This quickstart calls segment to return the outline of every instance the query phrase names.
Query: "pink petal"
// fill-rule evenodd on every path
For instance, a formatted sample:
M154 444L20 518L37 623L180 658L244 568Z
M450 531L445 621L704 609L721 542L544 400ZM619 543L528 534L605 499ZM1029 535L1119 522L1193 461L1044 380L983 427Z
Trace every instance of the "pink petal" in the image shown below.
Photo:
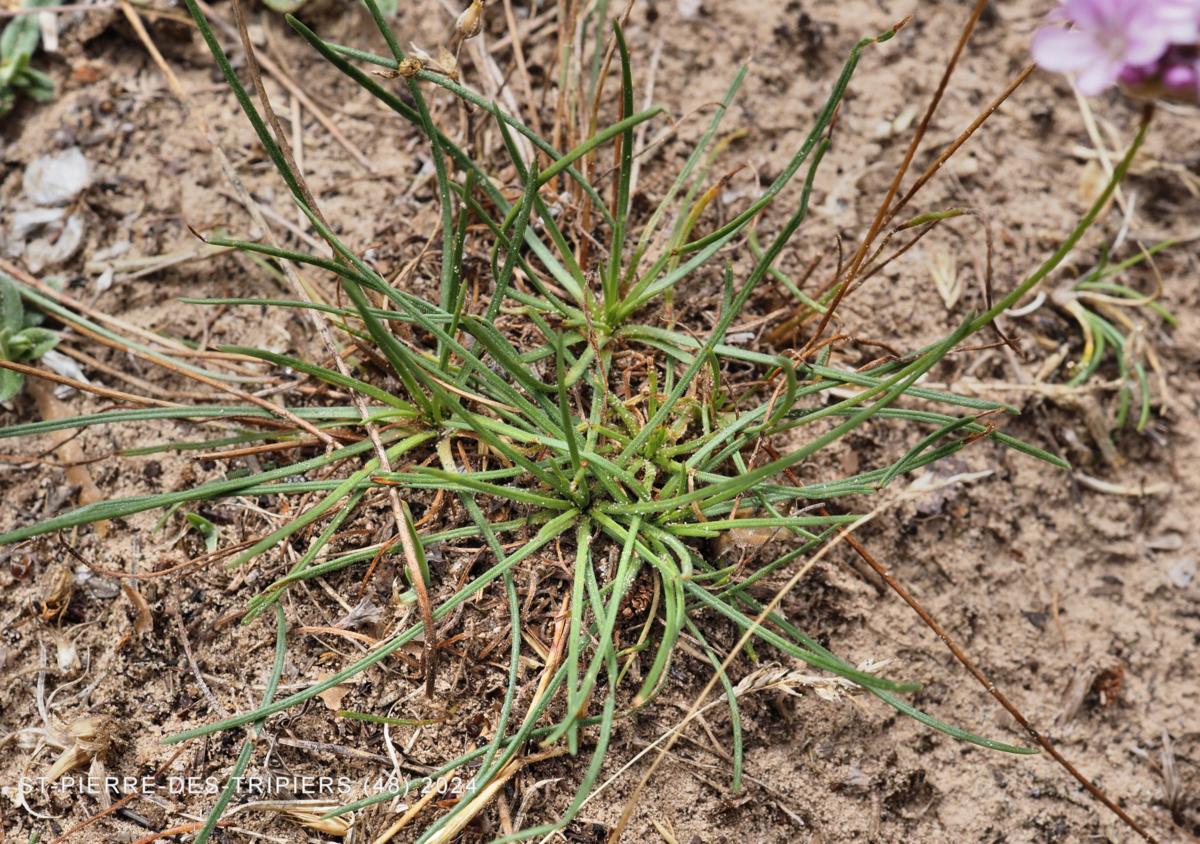
M1061 11L1063 15L1084 29L1097 29L1102 27L1105 20L1112 12L1096 0L1064 0L1061 7Z
M1154 63L1165 53L1169 45L1169 39L1167 34L1155 37L1133 38L1127 43L1122 57L1126 63L1136 65L1146 65Z
M1080 93L1086 96L1093 96L1102 92L1116 83L1121 70L1121 65L1119 61L1112 58L1092 63L1075 78L1076 87Z
M1035 35L1030 50L1036 63L1043 68L1051 71L1068 73L1082 70L1096 63L1111 60L1105 50L1089 35L1083 31L1047 28L1039 30Z
M1139 9L1146 0L1066 0L1064 5L1066 13L1082 30L1100 30L1109 29L1128 13Z

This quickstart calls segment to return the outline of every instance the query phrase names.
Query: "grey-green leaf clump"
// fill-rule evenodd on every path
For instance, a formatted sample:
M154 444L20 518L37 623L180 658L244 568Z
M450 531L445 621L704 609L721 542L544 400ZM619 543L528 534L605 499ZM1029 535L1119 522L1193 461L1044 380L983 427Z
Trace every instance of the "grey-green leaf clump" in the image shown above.
M302 550L294 563L248 602L246 621L279 609L281 596L300 581L371 564L408 544L433 606L423 607L437 623L486 590L502 599L510 629L509 684L488 744L434 771L467 770L481 786L493 778L532 740L592 752L572 802L555 820L507 839L544 835L571 822L595 782L617 721L649 703L669 681L686 630L716 662L722 624L753 632L760 645L852 682L910 717L961 740L1001 751L1031 753L942 722L905 701L916 686L859 670L776 611L760 626L752 621L764 609L751 590L806 558L859 518L830 502L874 493L903 476L985 439L1061 466L1062 460L1000 432L993 417L1014 407L919 386L923 375L1047 276L1095 219L1129 162L1060 250L985 314L973 315L938 343L860 370L837 364L831 346L800 360L729 336L805 221L819 167L832 142L830 125L864 51L892 32L856 44L806 138L764 193L726 224L697 237L713 187L705 180L725 115L746 74L740 69L675 181L649 215L634 214L631 190L635 129L663 113L657 108L634 110L632 67L621 29L612 30L620 81L617 114L571 150L559 151L521 120L455 80L408 59L376 0L365 0L391 54L383 56L326 41L294 16L286 20L322 57L421 134L433 161L443 237L437 296L426 299L400 288L334 233L245 87L194 0L187 6L271 161L333 258L243 240L210 238L261 260L291 262L336 279L344 304L251 296L194 303L278 308L326 318L356 366L348 374L321 361L244 348L235 350L328 386L330 398L289 412L338 441L321 451L285 450L281 465L248 468L188 489L100 502L0 535L3 543L186 502L251 495L309 496L309 505L231 561L242 566L286 543ZM522 714L516 695L522 658L521 566L555 549L570 568L563 648L547 664L542 693ZM1 436L156 419L237 424L223 437L158 446L179 451L303 439L305 432L282 425L260 406L241 404L111 411L9 428ZM332 539L352 524L363 504L394 490L414 506L438 496L458 498L462 521L403 517L391 541L333 552ZM899 459L843 477L799 480L818 455L867 423L899 425L912 445ZM174 742L259 723L367 670L416 639L427 627L419 623L398 632L331 677L223 721L198 726L169 739ZM445 91L463 101L478 126L489 119L503 142L503 160L476 158L434 119L427 97ZM449 582L431 549L463 542L488 549L463 585ZM738 271L719 254L743 242L766 209L786 203L787 213L750 253L749 269ZM566 192L590 207L594 226L574 231L547 200ZM733 788L740 787L742 752L735 689L725 682L734 737ZM486 261L491 290L477 303L465 267L473 255ZM659 317L666 299L709 301L716 306L686 309L683 323ZM754 554L725 560L713 546L756 536ZM419 840L434 836L468 805L462 800L430 824ZM603 183L587 178L589 156L617 163ZM340 815L395 796L385 793L339 808Z
M32 363L38 361L59 343L60 336L58 332L41 327L42 315L37 312L26 312L16 281L0 272L0 360L22 363ZM24 374L8 369L0 369L0 402L7 402L19 393L24 383Z
M1178 321L1157 299L1156 294L1144 294L1130 287L1122 277L1130 269L1153 258L1158 253L1175 245L1175 241L1164 241L1119 262L1112 262L1106 248L1097 265L1074 281L1061 287L1050 296L1051 301L1078 324L1083 342L1079 360L1070 366L1066 384L1072 387L1082 387L1095 377L1106 362L1115 363L1118 377L1117 396L1113 424L1118 429L1125 428L1132 417L1136 431L1143 432L1150 422L1152 409L1151 370L1159 370L1158 363L1145 321L1135 315L1140 311L1154 315L1167 326L1175 327Z
M15 16L5 27L0 36L0 118L10 112L15 105L18 92L24 94L39 102L47 102L53 98L54 88L52 80L44 73L31 66L32 57L40 42L40 31L36 14L26 13ZM22 8L29 9L54 5L57 0L24 0Z

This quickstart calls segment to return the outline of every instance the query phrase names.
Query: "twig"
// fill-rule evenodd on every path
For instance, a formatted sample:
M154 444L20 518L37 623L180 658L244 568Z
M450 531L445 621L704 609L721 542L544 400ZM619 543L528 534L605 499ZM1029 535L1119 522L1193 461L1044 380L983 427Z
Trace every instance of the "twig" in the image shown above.
M79 553L75 548L59 539L59 546L92 571L102 576L121 580L146 580L168 576L186 568L216 561L232 555L261 541L262 537L255 537L202 556L194 558L167 568L153 571L129 572L113 569L109 569L98 566Z
M368 157L344 135L338 127L300 87L288 77L286 73L267 56L256 56L256 61L291 94L297 98L317 119L334 138L367 172L375 174L375 167ZM202 0L197 0L197 4L208 18L230 38L239 38L238 30L223 20ZM260 87L260 91L264 97L266 92Z
M232 247L219 247L202 244L197 247L193 247L166 254L105 261L88 261L85 265L85 272L102 272L106 269L113 269L116 280L133 280L157 273L168 268L194 262L206 261L213 257L233 251Z
M194 658L184 623L177 605L171 604L169 608L169 612L177 628L177 635L183 647L185 655L199 688L213 710L223 718L228 717L228 713L215 697L209 688Z
M131 844L152 844L160 839L195 832L201 829L206 825L206 821L195 821L171 827L134 840ZM217 827L223 827L229 824L225 821L218 821Z
M67 480L79 487L78 500L80 505L88 505L106 499L95 483L85 464L86 460L80 447L68 430L52 432L51 437L55 444L50 451L61 450L61 460L68 465L65 471ZM36 379L28 382L28 390L33 396L43 420L48 421L66 418L71 415L54 394L54 390L44 380ZM105 520L95 523L95 530L101 538L108 534L109 522Z
M422 811L438 794L438 789L430 788L423 796L409 807L402 816L384 831L380 836L376 838L374 844L386 844L390 841ZM448 778L454 774L454 769L444 775Z
M1173 486L1168 482L1148 483L1138 483L1118 484L1107 481L1077 471L1072 474L1079 483L1097 492L1110 495L1134 497L1145 497L1170 494Z
M522 81L526 102L530 104L536 103L521 41L520 28L516 20L512 5L512 0L503 0L505 18L512 46L513 58L518 71L518 75ZM540 114L538 109L534 108L530 114L533 127L539 134L543 133ZM499 42L491 48L494 51L499 49Z
M558 15L559 10L556 4L550 7L543 13L526 21L519 34L519 39L523 44L526 39L530 39L540 31ZM514 44L514 38L512 32L498 39L492 47L492 51L498 51Z
M169 349L171 354L180 357L202 357L226 360L253 361L254 359L239 355L215 352L198 352L189 348L182 342L126 322L87 305L47 285L4 258L0 257L0 270L13 277L60 305L95 320L100 323L104 323L122 332L140 337ZM56 317L65 321L64 316Z
M92 369L126 382L147 394L165 398L210 401L214 399L214 395L205 393L164 389L119 368L111 366L72 346L61 344L55 349Z
M648 150L646 139L650 123L646 121L638 127L634 146L636 151L632 163L629 192L630 196L636 196L643 159L643 153ZM664 48L664 40L660 37L656 42L652 53L647 77L644 86L645 90L642 108L647 109L652 107L658 73ZM674 134L674 126L663 133L668 137Z
M860 558L870 566L917 614L921 619L945 644L955 657L1002 707L1017 721L1030 737L1038 744L1095 798L1116 815L1131 829L1148 842L1157 842L1154 837L1096 786L1062 755L1048 739L1042 735L975 664L958 644L891 573L852 535L847 535L846 540Z
M92 825L104 817L119 811L141 794L139 790L133 790L106 808L71 828L51 841L50 844L61 844L75 834ZM168 760L154 772L151 779L156 780L166 772L185 750L187 746L181 746Z
M0 359L0 368L8 369L25 375L43 379L68 386L80 391L90 393L122 402L163 407L183 407L183 405L173 402L140 396L79 381L28 365Z
M1029 64L1011 80L1009 84L942 153L935 160L896 204L889 211L887 220L891 221L900 210L905 207L927 182L939 172L941 168L991 115L1025 82L1035 69L1034 64Z
M808 352L818 344L833 315L851 287L861 268L875 239L886 224L888 212L904 178L923 140L934 115L943 98L951 77L979 19L988 5L988 0L976 0L973 10L962 30L958 41L923 117L911 140L903 161L895 174L887 192L876 213L874 221L851 261L846 278L839 288L806 348Z
M457 835L492 799L509 780L522 769L538 762L564 755L567 751L567 747L557 747L530 755L512 759L496 775L493 779L479 789L464 810L457 813L453 819L427 840L432 844L449 844Z

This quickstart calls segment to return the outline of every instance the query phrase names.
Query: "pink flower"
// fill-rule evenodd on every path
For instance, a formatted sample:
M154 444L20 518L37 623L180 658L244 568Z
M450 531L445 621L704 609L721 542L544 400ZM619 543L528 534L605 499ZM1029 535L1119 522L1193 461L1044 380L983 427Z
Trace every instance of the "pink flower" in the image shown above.
M1151 66L1162 57L1170 45L1195 43L1200 32L1200 0L1062 0L1058 9L1051 13L1050 20L1071 22L1073 29L1049 27L1037 31L1032 44L1033 59L1043 68L1072 75L1079 91L1086 95L1095 95L1115 84L1126 69Z
M1184 45L1173 45L1152 65L1138 67L1130 66L1122 69L1119 80L1125 92L1144 99L1166 99L1183 103L1200 104L1200 49L1196 44Z
M1159 12L1160 19L1164 25L1170 28L1172 44L1179 45L1195 44L1200 38L1200 0L1158 0Z

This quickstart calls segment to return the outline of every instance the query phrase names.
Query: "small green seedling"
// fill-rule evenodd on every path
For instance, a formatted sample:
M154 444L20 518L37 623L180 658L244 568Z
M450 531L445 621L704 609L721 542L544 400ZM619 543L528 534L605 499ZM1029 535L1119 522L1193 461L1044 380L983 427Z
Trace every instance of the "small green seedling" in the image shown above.
M39 102L47 102L53 98L54 86L50 77L30 66L31 59L40 42L40 32L36 14L17 14L0 35L0 117L9 113L15 105L17 93L22 92ZM23 8L36 8L51 5L56 0L25 0Z
M36 362L57 345L61 337L57 332L41 327L42 314L26 312L19 291L11 279L0 273L0 360L22 363ZM0 401L9 401L20 392L25 378L21 373L7 369L0 369Z
M196 513L186 513L185 517L190 528L198 533L202 538L209 554L216 551L219 544L219 529L212 521Z
M1134 312L1150 312L1172 328L1178 324L1176 318L1157 301L1155 295L1142 293L1128 286L1122 279L1124 273L1135 266L1152 259L1154 255L1174 245L1174 241L1167 241L1144 250L1126 260L1112 263L1107 248L1095 267L1066 288L1056 292L1051 299L1079 324L1084 347L1079 360L1072 368L1068 384L1073 387L1081 387L1091 381L1105 362L1111 360L1116 363L1119 383L1114 425L1119 429L1128 425L1131 409L1136 406L1136 431L1142 432L1151 418L1152 398L1148 370L1158 370L1156 355L1146 336L1147 326L1144 320L1133 317Z

